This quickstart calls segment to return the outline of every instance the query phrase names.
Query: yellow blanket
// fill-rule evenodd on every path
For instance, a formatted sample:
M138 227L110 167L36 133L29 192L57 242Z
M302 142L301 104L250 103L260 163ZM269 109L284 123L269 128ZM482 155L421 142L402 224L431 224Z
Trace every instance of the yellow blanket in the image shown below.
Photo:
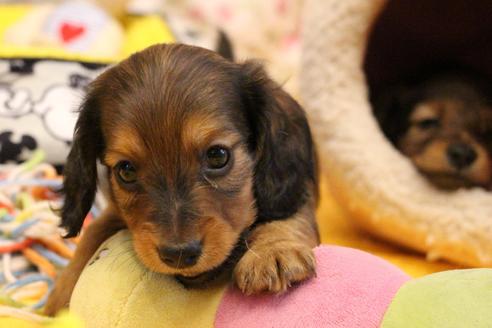
M322 179L321 188L321 200L317 214L321 238L322 243L341 245L361 249L386 259L401 268L411 276L417 277L440 271L458 268L458 266L442 262L430 262L425 259L424 255L419 254L380 240L376 239L363 231L359 230L352 220L336 202L332 196L332 192L337 192L328 190L327 184Z

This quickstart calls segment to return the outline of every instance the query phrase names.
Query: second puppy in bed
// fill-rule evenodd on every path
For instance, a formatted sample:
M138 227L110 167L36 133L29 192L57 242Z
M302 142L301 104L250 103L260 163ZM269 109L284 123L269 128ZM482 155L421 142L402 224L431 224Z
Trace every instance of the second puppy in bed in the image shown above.
M491 187L492 173L491 162L492 140L492 109L486 84L473 77L460 74L447 74L432 77L414 85L389 89L375 102L375 111L384 132L400 151L411 159L415 166L435 185L444 189L456 189L462 187L480 186L486 188Z
M62 213L62 225L67 228L69 237L77 235L94 199L96 188L96 162L100 161L107 167L110 190L110 204L104 214L88 227L83 235L73 260L59 278L46 307L46 313L52 314L68 304L74 285L85 265L103 241L120 229L128 228L132 235L134 248L141 262L153 271L176 276L186 287L206 287L218 279L232 278L240 289L247 294L266 292L284 292L291 284L312 277L316 271L312 248L319 243L314 211L317 197L317 180L316 157L309 127L304 112L298 103L269 78L260 66L252 62L236 64L208 50L184 45L157 45L136 54L102 74L91 86L80 112L73 145L66 164L64 185L65 201Z

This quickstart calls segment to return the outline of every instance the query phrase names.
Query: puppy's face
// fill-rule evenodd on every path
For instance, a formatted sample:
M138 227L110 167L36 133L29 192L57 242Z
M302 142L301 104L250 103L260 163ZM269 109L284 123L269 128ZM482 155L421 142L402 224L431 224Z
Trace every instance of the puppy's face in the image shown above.
M66 197L62 218L71 235L76 234L93 199L95 188L95 164L98 159L108 168L112 206L131 231L135 250L143 263L152 270L163 273L194 277L218 267L228 258L243 234L253 223L287 217L294 214L307 197L307 186L315 182L314 152L308 126L302 110L297 103L270 80L258 65L250 63L241 65L230 62L207 50L183 45L159 45L138 53L102 74L91 86L79 117L74 143L66 165L64 186Z
M414 107L409 116L408 122L408 128L397 142L398 148L411 159L418 169L423 173L437 186L446 189L454 189L459 187L482 186L489 186L491 178L491 162L489 150L486 144L488 126L492 126L491 116L484 107L459 99L445 97L420 101Z
M143 129L140 118L122 119L115 129L113 123L103 128L107 136L107 146L103 162L111 171L110 177L113 199L122 216L133 233L135 250L146 265L155 271L193 276L217 266L226 258L237 241L241 232L253 223L256 214L252 185L254 155L248 152L247 135L239 126L243 124L239 111L230 108L241 104L226 100L227 95L208 97L208 101L199 102L200 89L191 91L191 103L166 103L172 106L183 106L183 108L167 108L150 120L146 121ZM118 120L121 108L102 119L104 123ZM152 105L141 99L143 107ZM134 114L143 108L135 108L130 110Z

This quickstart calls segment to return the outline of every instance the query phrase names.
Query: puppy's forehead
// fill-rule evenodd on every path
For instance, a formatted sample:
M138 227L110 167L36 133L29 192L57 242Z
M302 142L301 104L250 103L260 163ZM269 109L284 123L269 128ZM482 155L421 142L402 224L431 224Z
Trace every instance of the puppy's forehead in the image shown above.
M132 56L107 72L103 79L113 90L113 97L135 107L143 109L153 107L163 108L173 106L178 108L172 112L179 113L210 105L213 100L223 102L234 101L238 94L238 65L228 61L217 54L208 50L194 47L185 47L181 45L159 45L147 49Z
M425 119L437 117L440 114L439 111L437 104L430 102L426 102L417 104L415 109L412 113L410 119L412 121L417 121Z
M142 52L115 67L104 75L99 83L101 88L109 91L102 103L102 123L108 150L121 153L129 153L136 158L164 152L172 152L176 157L178 152L191 153L195 150L204 147L215 140L222 140L227 144L239 138L239 131L245 133L241 98L236 65L228 62L217 55L203 49L173 48L167 46Z
M106 111L117 117L125 119L141 118L149 109L155 119L160 115L168 115L167 109L172 108L172 114L179 115L198 108L210 107L236 101L239 95L239 65L229 62L217 54L205 49L180 45L157 45L137 53L103 73L95 84L105 101L109 105ZM126 112L121 107L127 108Z
M442 117L453 116L451 117L462 115L464 111L468 108L464 102L460 100L452 99L432 99L424 101L417 104L411 116L411 120L418 120L436 117Z
M107 152L113 159L109 161L113 164L124 158L139 161L145 161L155 157L168 161L174 162L173 158L179 157L183 158L196 156L197 153L207 148L213 144L222 144L227 146L231 146L240 141L244 137L234 126L227 117L223 117L209 113L202 114L198 112L187 116L175 124L161 124L159 129L155 123L155 127L150 126L146 129L141 129L138 125L132 124L123 124L106 132Z

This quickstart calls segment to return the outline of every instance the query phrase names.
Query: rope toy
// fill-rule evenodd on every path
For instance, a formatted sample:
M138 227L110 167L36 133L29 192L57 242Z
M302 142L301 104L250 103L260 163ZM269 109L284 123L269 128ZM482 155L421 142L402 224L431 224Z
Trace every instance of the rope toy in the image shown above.
M30 160L18 165L0 165L0 301L3 311L12 314L24 311L32 312L39 310L43 307L52 288L55 277L61 268L65 267L73 256L78 238L65 240L60 237L63 233L59 227L61 220L56 210L61 208L62 198L57 192L62 186L62 178L53 166L42 162L44 158L44 152L40 151L34 154ZM90 221L97 211L94 207L85 222Z

